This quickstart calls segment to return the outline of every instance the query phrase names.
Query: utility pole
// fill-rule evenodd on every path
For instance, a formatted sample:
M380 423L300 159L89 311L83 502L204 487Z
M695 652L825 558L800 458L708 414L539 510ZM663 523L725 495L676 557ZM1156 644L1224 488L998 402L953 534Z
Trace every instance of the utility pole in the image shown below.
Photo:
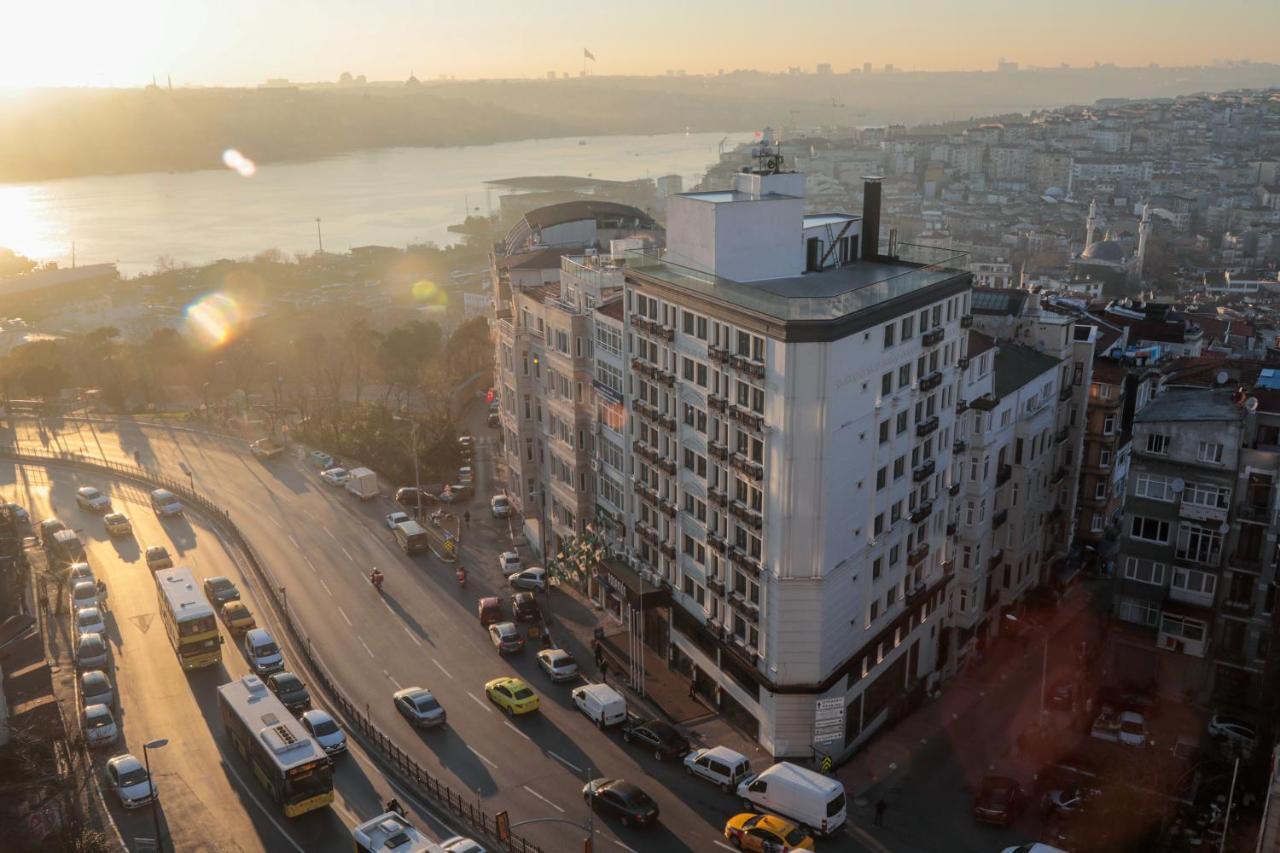
M320 254L324 254L321 227L321 218L316 216L317 235L319 251L317 252Z

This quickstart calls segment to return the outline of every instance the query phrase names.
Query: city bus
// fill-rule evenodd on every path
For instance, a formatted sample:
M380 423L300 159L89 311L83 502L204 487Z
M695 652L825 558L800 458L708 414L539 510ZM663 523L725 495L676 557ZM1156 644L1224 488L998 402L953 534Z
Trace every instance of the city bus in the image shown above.
M208 602L190 569L185 567L159 570L154 575L158 597L160 614L170 641L184 670L189 670L220 663L222 654L221 649L222 642L213 608Z
M263 787L269 792L286 817L294 817L328 805L333 801L333 761L256 675L247 675L218 687L220 712L226 733Z
M399 813L393 811L389 811L362 823L353 828L352 833L356 853L383 853L392 849L397 853L447 853L446 848L432 842Z

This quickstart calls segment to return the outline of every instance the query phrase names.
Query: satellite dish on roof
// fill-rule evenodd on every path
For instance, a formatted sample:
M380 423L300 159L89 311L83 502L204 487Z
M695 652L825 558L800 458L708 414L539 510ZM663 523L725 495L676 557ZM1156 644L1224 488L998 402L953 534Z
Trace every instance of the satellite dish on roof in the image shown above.
M1219 532L1225 536L1230 530L1230 525L1225 521L1220 524L1219 528Z
M1221 385L1225 384L1230 379L1226 371L1219 371L1216 375L1215 380L1216 384Z
M1259 407L1259 400L1255 397L1249 397L1244 403L1244 407L1248 412L1252 413L1257 411Z
M1185 487L1185 481L1181 478L1175 478L1171 484L1171 488L1174 493L1177 494L1181 493Z

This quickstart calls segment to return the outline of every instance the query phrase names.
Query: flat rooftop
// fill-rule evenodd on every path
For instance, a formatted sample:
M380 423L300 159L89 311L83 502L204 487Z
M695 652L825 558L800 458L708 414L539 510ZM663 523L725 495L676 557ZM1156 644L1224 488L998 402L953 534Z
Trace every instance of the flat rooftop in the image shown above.
M718 203L758 201L795 199L795 196L773 193L756 195L734 190L681 193L681 197L711 203Z
M967 274L964 253L924 246L899 244L899 258L894 260L859 260L840 267L781 278L749 282L738 282L689 266L666 260L664 249L631 249L627 254L627 272L669 284L730 305L783 321L829 320L842 318Z
M1231 422L1243 420L1243 409L1233 401L1234 391L1227 389L1171 388L1153 398L1134 418L1134 423L1171 422L1219 421Z
M807 229L815 227L832 226L843 225L848 222L853 222L860 221L862 217L850 214L806 214L803 218L803 228Z

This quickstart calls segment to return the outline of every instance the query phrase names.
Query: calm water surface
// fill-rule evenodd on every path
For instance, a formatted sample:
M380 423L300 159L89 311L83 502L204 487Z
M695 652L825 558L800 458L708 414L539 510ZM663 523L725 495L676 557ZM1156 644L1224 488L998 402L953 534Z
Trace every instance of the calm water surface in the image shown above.
M498 192L484 189L484 181L527 175L571 175L623 180L680 173L689 187L717 157L722 132L641 136L588 137L586 146L571 138L448 148L399 148L357 152L317 161L260 165L251 178L223 168L194 172L101 176L22 184L0 184L0 245L36 259L69 264L73 239L78 263L116 262L125 275L151 270L161 256L195 264L221 258L241 258L273 247L292 253L317 249L316 218L320 217L325 250L337 251L368 244L399 246L431 240L443 245L459 239L445 229L463 218L470 204L472 214L498 209ZM750 134L730 134L727 147L750 138Z

